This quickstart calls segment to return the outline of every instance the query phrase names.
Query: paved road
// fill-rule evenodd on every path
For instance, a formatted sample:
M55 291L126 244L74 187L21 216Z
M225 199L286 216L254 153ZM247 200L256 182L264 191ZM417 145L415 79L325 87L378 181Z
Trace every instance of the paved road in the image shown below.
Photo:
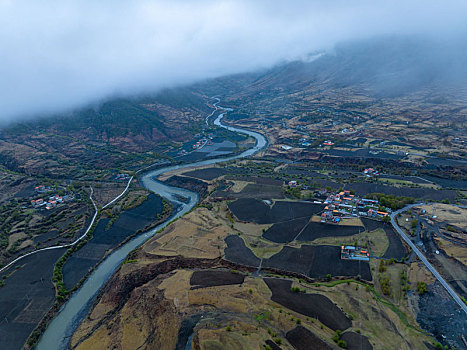
M415 253L425 265L427 268L441 284L447 291L458 305L460 306L463 311L467 314L467 306L457 294L430 263L422 253L411 240L402 230L395 221L395 217L399 214L413 207L425 204L426 203L415 203L407 206L391 214L391 223L396 231L399 233L404 240L412 249Z

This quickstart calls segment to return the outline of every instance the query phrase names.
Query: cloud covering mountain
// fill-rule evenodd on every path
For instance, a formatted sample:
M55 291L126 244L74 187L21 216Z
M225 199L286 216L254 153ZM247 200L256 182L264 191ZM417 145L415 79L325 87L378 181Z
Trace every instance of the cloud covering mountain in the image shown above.
M463 1L340 1L213 0L188 1L183 0L161 1L137 0L132 1L114 0L93 1L87 0L48 0L44 1L22 0L0 0L0 122L4 122L53 113L58 113L116 96L129 96L190 83L204 79L270 67L281 62L304 58L310 53L320 50L330 50L339 42L391 35L401 36L428 37L441 41L465 43L467 30L467 3Z

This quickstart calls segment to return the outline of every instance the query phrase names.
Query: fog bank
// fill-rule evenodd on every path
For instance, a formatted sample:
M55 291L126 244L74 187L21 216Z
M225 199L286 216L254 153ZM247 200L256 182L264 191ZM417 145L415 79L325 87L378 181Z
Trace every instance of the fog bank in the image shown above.
M23 0L0 0L0 123L52 113L59 113L115 96L130 96L191 83L203 79L269 67L281 62L308 57L309 53L319 50L332 50L335 45L342 42L390 35L428 37L443 41L465 42L467 30L467 2L461 1L341 1L283 1L211 0L191 1L185 0L159 1L137 0L132 1L48 0L43 1Z

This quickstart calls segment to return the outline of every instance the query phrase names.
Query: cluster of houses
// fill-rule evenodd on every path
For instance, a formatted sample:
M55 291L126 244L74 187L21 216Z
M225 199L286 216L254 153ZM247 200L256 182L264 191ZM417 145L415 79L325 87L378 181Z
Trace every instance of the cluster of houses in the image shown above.
M356 212L355 211L356 205L358 204L359 198L349 192L351 191L342 191L338 193L330 193L324 203L322 203L326 205L323 212L321 216L321 222L334 222L339 223L342 217L355 216Z
M302 138L298 141L300 142L302 146L307 147L311 146L311 143L310 143L308 138Z
M129 174L124 173L120 173L118 174L117 174L115 178L117 179L115 180L129 180L130 176Z
M35 200L31 200L31 205L35 208L37 209L43 207L48 210L55 208L58 204L69 201L73 200L75 198L71 195L67 195L63 196L53 195L54 196L50 196L46 201L45 199L41 198Z
M386 216L390 214L389 212L383 211L378 210L379 206L379 204L378 200L363 198L362 198L358 204L357 207L359 217L360 216L364 216L376 218L381 218ZM390 208L386 210L390 211Z
M195 150L199 149L206 145L211 145L213 144L212 139L213 137L210 133L207 137L203 137L198 140L192 147Z
M341 133L352 133L356 131L351 127L349 128L344 128L342 131L341 129Z
M330 193L327 198L323 203L326 205L322 214L321 215L321 222L332 222L336 223L340 222L343 217L356 217L361 216L381 218L390 214L388 212L380 211L378 210L379 206L378 200L361 198L351 194L350 191L342 191L338 193Z
M51 188L49 186L41 185L37 185L39 186L35 186L35 192L40 193L42 193L50 191Z
M341 246L341 259L350 260L370 261L370 257L368 251L357 246Z
M367 168L365 169L364 169L363 173L368 177L373 177L378 176L381 174L378 171L373 168Z

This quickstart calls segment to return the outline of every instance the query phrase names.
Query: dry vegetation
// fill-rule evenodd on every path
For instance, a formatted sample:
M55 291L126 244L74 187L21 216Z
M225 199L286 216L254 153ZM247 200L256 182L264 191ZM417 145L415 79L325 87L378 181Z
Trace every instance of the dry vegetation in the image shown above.
M288 309L271 300L271 291L260 276L251 275L243 270L246 279L240 284L192 288L190 280L194 270L235 265L221 260L225 246L224 238L232 234L238 234L259 258L267 258L279 251L284 246L262 239L262 233L271 225L261 225L234 221L230 215L225 202L211 202L209 197L202 202L213 206L209 209L203 205L171 224L162 232L149 240L124 263L107 288L89 315L74 334L72 341L73 349L104 349L113 347L151 349L174 349L178 338L178 331L184 319L201 313L205 316L195 322L193 342L196 349L264 349L267 340L281 343L281 349L294 349L284 335L299 324L313 332L318 337L331 345L334 332L318 320ZM396 313L376 299L371 290L362 283L334 283L317 285L303 280L294 279L293 285L309 293L323 294L342 308L353 320L350 330L357 331L368 338L374 349L396 348L400 349L423 348L423 341L431 341L420 332L407 326ZM408 316L408 324L417 325L405 302L400 281L401 265L390 265L386 272L395 285L393 295L387 298ZM389 243L382 229L349 237L339 237L339 245L344 240L351 243L357 238L361 243L368 241L375 252L383 253ZM159 273L154 273L166 265L171 265ZM377 281L375 287L380 295L381 291ZM330 243L334 238L327 238L325 243ZM242 270L240 265L233 267Z

